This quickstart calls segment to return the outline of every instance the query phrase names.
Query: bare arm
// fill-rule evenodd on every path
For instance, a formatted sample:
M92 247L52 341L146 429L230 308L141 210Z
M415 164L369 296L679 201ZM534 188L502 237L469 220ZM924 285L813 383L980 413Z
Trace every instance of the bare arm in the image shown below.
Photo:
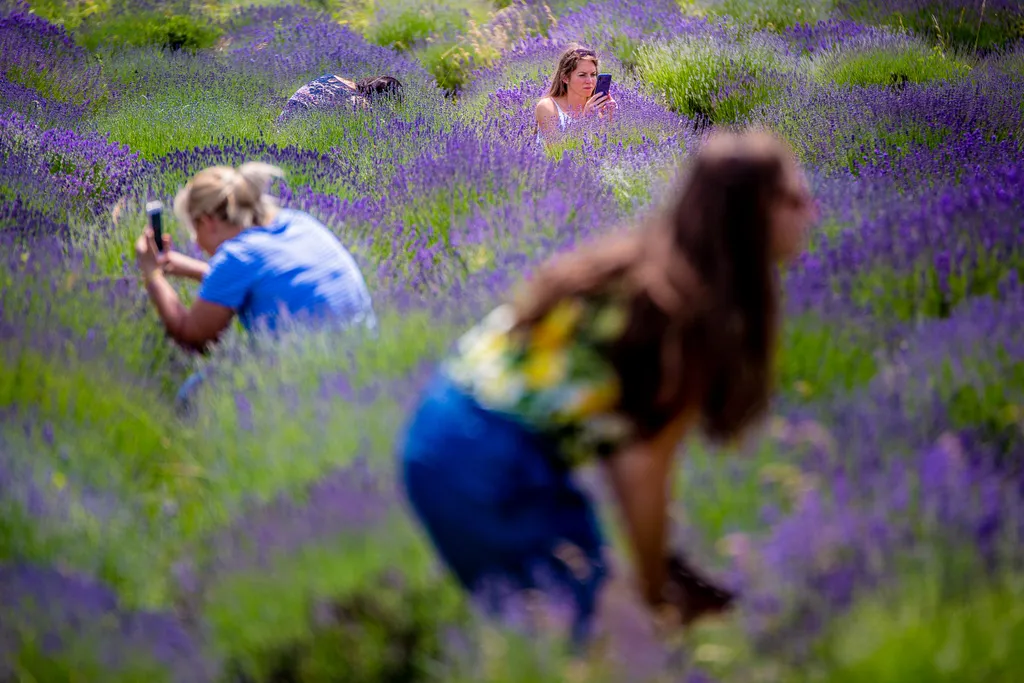
M633 445L607 460L605 466L632 548L641 593L648 604L655 605L661 601L661 591L667 579L666 568L667 524L674 456L675 451L689 421L684 415L669 425L653 439Z
M178 344L187 349L202 352L212 343L216 342L232 320L234 313L232 309L199 299L191 308L186 308L160 270L154 270L146 276L146 289L168 333Z
M546 97L538 101L535 110L535 117L539 132L541 136L545 141L550 142L554 140L555 134L558 128L557 124L558 116L554 102L550 97Z
M202 281L209 271L209 264L204 261L187 256L179 252L172 251L167 253L168 257L164 269L167 275L176 276L198 281Z

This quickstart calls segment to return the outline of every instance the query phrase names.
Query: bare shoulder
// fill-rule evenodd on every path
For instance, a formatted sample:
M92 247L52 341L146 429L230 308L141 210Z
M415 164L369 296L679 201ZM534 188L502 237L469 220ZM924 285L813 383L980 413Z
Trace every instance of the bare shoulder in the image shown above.
M556 108L554 100L549 95L540 99L537 103L535 109L535 113L538 115L554 115L556 112Z

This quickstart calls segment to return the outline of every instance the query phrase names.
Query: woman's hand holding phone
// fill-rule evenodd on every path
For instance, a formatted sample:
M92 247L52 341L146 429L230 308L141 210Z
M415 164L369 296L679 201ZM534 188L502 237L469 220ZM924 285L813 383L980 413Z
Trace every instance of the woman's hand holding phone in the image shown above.
M584 106L583 113L585 117L596 112L600 117L603 113L613 111L616 107L616 102L610 93L597 93L590 97Z
M160 270L164 275L200 281L209 273L209 264L205 261L189 257L181 252L173 251L170 236L165 234L163 238L164 248L162 252L156 251L156 244L152 229L147 228L137 241L136 246L136 251L140 267L147 279L154 270Z
M138 263L143 275L148 279L154 272L166 270L170 260L170 238L167 234L163 236L164 247L162 251L158 250L153 229L147 227L137 240L135 246Z

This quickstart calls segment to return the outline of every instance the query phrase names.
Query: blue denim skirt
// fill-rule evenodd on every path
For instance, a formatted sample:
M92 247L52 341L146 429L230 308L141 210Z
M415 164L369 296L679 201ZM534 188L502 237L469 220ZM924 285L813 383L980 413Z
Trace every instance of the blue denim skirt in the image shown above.
M587 642L591 633L599 591L607 575L602 534L589 497L572 481L569 472L556 464L553 444L505 416L486 410L439 373L428 388L409 422L400 451L403 481L411 506L442 559L461 585L495 615L500 615L516 592L529 589L555 593L573 607L572 640L578 645Z

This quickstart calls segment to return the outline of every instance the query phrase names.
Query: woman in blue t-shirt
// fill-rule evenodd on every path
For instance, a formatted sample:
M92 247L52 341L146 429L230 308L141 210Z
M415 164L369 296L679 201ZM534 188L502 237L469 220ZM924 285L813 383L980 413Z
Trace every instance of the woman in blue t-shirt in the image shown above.
M354 259L333 233L306 212L280 208L266 192L272 179L283 174L279 168L261 163L247 163L237 169L220 165L204 169L178 193L173 206L177 217L192 231L200 248L212 257L208 263L171 250L167 235L163 254L157 251L152 230L148 228L136 243L138 262L150 297L171 338L186 349L202 352L218 340L236 316L246 330L278 330L284 320L309 324L361 324L375 329L376 319L365 281ZM197 302L186 308L168 281L169 274L201 281Z

